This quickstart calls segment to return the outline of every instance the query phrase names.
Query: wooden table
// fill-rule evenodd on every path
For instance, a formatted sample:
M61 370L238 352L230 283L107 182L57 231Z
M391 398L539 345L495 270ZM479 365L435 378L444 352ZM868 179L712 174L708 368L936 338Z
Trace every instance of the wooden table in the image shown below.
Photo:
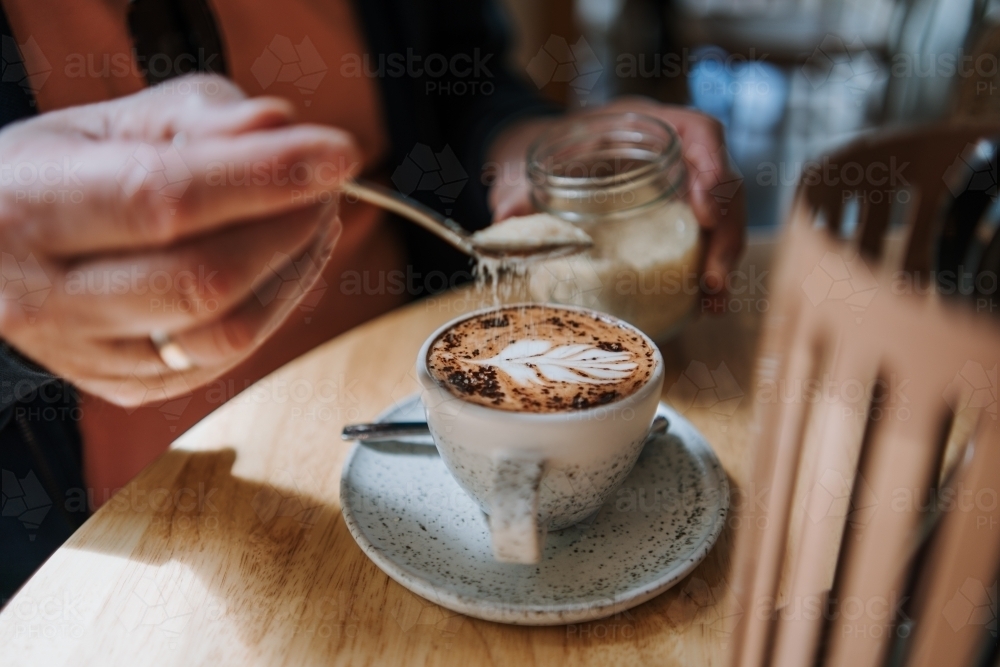
M476 305L467 290L416 303L371 322L321 346L265 378L198 424L105 505L46 563L0 613L0 663L7 665L242 665L420 664L725 665L728 637L745 610L725 610L733 532L758 512L754 489L744 489L747 446L753 432L752 370L757 334L769 295L751 282L724 316L699 319L663 350L667 367L664 395L706 435L732 479L734 510L720 541L704 563L672 590L617 617L578 625L538 628L507 626L464 617L424 601L390 579L362 554L344 525L338 500L341 465L350 446L338 437L343 423L370 419L417 389L412 367L420 343L439 324ZM766 272L774 243L764 238L753 240L741 268L751 277ZM713 371L718 391L699 378Z

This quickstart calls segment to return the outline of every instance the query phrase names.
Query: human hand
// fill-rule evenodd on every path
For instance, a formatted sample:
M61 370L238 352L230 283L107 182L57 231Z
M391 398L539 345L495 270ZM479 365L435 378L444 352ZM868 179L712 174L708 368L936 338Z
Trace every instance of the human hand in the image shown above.
M358 165L358 152L348 133L318 126L292 125L291 105L276 98L247 99L237 87L221 77L198 76L176 80L125 98L52 112L9 126L0 133L0 238L5 274L0 283L0 336L28 357L86 391L126 407L177 396L212 379L247 357L295 306L295 298L257 298L275 291L284 267L299 271L298 292L305 293L316 279L339 234L334 190ZM185 371L168 369L149 339L152 332L167 332L195 365ZM33 285L51 288L25 294Z
M574 114L572 118L596 114L634 112L657 118L671 125L678 132L683 146L682 153L688 168L688 199L706 238L703 277L705 311L717 312L724 309L726 277L735 266L745 244L746 211L744 189L738 175L730 169L722 125L716 120L700 112L639 97L624 97L605 105ZM495 221L534 212L524 162L528 147L539 135L562 119L546 118L519 123L500 135L490 155L492 172L496 177L491 187L490 201ZM727 200L723 206L719 200Z

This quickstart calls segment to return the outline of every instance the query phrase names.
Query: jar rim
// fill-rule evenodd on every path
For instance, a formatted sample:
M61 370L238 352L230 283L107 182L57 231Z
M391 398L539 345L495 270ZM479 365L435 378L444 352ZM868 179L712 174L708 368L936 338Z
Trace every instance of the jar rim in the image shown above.
M664 170L681 159L681 141L678 133L671 125L657 118L637 112L600 113L584 116L548 129L532 142L527 151L527 172L532 183L539 185L544 183L558 187L601 188L636 182ZM605 175L564 175L555 173L540 155L543 149L548 156L567 149L584 139L592 143L627 131L640 132L663 143L662 147L634 167L622 172L615 172ZM645 127L621 127L627 123L639 124ZM605 130L594 129L602 124L609 125Z

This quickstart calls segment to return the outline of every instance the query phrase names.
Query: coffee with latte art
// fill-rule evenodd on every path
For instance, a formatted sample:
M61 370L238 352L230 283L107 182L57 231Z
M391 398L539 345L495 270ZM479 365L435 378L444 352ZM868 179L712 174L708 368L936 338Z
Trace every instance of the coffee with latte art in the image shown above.
M427 366L431 375L452 394L467 401L502 410L542 413L581 410L617 401L635 392L647 382L654 372L656 361L654 350L643 336L633 329L596 313L539 305L505 307L469 318L449 328L432 343L428 351Z

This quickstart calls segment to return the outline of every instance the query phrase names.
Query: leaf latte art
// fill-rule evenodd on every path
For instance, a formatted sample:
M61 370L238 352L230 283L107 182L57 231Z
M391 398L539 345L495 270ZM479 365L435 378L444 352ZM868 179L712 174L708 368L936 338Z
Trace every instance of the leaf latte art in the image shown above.
M609 351L585 344L573 344L555 345L550 341L529 339L511 343L496 356L473 361L476 365L496 367L520 384L543 384L542 378L557 382L593 384L609 384L629 377L639 365L631 361L631 354L626 351Z
M437 337L428 348L426 363L431 376L452 394L464 400L498 409L523 412L552 412L582 410L614 402L635 392L649 381L658 361L655 349L644 336L629 326L600 313L543 305L507 306L472 317L453 325Z

